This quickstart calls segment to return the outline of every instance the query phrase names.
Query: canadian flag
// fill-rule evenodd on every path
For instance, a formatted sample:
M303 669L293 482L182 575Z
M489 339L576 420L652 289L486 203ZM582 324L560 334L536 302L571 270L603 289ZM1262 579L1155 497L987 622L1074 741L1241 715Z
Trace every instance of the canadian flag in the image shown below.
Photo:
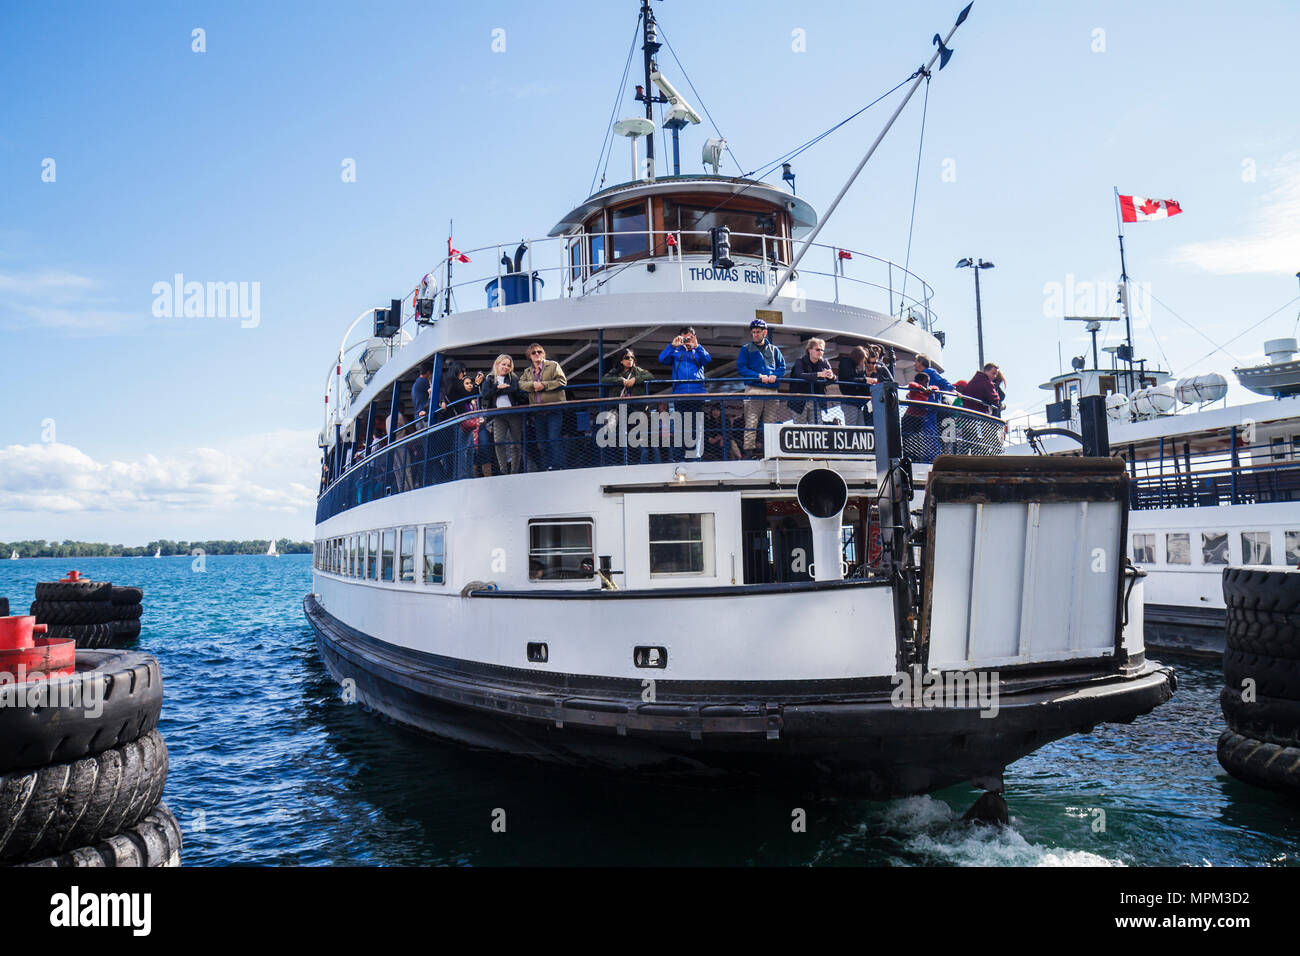
M1122 222L1137 222L1164 219L1182 212L1179 203L1173 200L1159 200L1135 196L1119 195Z

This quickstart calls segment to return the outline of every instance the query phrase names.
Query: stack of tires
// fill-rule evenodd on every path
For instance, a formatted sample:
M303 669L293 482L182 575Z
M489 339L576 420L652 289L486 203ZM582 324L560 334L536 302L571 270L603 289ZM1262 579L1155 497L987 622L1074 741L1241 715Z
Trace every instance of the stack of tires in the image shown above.
M1300 570L1253 566L1226 568L1222 580L1228 616L1224 660L1225 686L1219 697L1228 728L1218 740L1218 760L1229 773L1244 781L1271 789L1300 793Z
M120 646L139 637L142 608L142 592L139 588L114 586L108 582L66 579L55 582L38 583L30 612L39 622L49 625L48 636L52 638L69 638L75 640L77 648L93 649Z
M72 867L179 866L182 834L175 818L160 800L168 772L168 753L157 726L164 694L157 659L141 653L114 649L78 651L74 675L0 685L0 866Z

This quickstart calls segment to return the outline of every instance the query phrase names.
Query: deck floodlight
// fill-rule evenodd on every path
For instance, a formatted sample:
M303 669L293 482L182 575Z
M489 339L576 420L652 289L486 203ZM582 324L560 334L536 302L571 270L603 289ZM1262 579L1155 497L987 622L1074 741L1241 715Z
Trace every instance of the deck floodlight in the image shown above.
M702 150L702 161L705 166L713 166L713 175L718 175L720 171L722 153L726 146L725 138L711 138L706 140Z

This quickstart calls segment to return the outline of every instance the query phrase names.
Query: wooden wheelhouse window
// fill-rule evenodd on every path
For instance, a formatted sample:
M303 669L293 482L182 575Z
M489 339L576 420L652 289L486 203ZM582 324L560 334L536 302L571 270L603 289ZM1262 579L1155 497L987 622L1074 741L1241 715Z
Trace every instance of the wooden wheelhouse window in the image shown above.
M731 231L731 254L759 259L766 255L767 259L782 262L786 260L783 224L784 215L775 210L752 210L729 208L719 209L703 202L687 202L665 199L663 225L665 230L682 232L682 253L687 254L709 254L711 250L709 229L726 225Z
M643 256L649 253L649 205L647 200L640 201L612 209L610 213L610 260L613 261Z

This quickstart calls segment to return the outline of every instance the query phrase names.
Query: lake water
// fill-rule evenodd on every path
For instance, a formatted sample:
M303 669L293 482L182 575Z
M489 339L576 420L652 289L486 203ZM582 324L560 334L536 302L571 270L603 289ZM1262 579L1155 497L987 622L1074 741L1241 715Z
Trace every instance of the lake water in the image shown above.
M979 792L960 786L929 796L887 802L810 800L793 795L669 785L547 767L508 757L468 752L425 738L344 702L318 660L300 602L310 587L310 556L208 556L204 573L194 572L191 557L0 561L0 594L10 597L14 612L26 611L37 581L56 580L74 567L90 578L144 587L145 609L139 647L159 658L167 691L161 724L172 764L164 799L183 823L185 865L259 864L472 865L531 864L1294 865L1300 837L1300 804L1230 778L1215 759L1215 741L1223 726L1217 699L1222 676L1216 664L1175 659L1180 684L1173 700L1131 725L1104 725L1093 734L1061 740L1012 765L1005 776L1012 824L1007 830L969 826L959 820ZM792 811L806 811L807 833L791 832ZM505 810L506 833L492 832L493 814Z

